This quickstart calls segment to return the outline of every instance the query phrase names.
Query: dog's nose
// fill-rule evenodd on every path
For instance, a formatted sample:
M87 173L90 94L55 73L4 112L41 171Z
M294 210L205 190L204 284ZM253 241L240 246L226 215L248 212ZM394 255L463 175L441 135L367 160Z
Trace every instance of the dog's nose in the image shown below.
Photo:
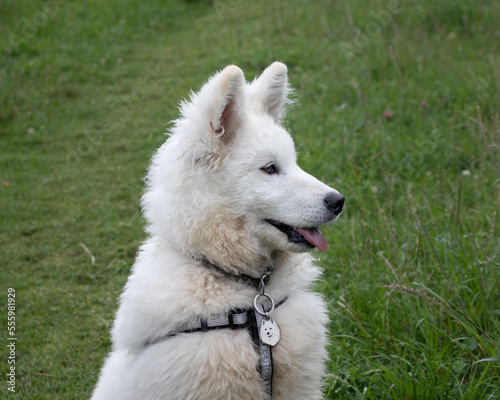
M325 197L324 201L326 206L330 209L337 215L339 215L342 211L345 200L345 197L341 194L337 192L331 192Z

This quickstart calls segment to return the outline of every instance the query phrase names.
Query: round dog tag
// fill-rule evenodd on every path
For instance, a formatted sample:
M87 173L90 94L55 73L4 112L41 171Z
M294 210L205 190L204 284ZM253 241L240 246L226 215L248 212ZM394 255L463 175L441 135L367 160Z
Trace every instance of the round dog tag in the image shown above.
M260 339L262 343L274 347L280 340L280 329L277 323L273 319L269 318L265 318L261 320L259 330Z

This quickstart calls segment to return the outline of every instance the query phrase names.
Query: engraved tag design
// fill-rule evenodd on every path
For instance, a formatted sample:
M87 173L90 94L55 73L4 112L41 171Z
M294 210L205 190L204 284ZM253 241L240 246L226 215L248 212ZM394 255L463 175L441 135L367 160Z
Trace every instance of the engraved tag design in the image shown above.
M277 323L273 319L269 318L265 318L261 320L259 328L259 333L260 339L262 343L271 346L275 346L280 340L280 329Z

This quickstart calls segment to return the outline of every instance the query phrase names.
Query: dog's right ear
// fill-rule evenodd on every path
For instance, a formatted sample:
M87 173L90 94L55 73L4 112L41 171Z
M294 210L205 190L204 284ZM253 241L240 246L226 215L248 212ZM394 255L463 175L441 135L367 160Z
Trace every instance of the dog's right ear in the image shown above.
M240 108L243 101L245 82L244 76L242 70L233 64L225 68L206 83L209 98L209 112L210 134L214 137L218 137L224 142L229 141L237 128L241 120L241 115ZM200 97L206 93L200 92Z
M286 111L287 106L294 102L288 96L292 91L288 83L287 73L287 69L286 65L280 62L275 62L268 67L264 71L249 87L249 97L259 111L266 113L272 117L276 123L281 123Z

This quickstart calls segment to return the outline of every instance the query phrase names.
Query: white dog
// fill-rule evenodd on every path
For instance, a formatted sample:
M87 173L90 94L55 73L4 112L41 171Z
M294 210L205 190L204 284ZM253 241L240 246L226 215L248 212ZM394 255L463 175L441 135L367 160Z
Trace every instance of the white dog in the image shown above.
M190 100L181 104L181 117L175 123L170 137L154 156L147 178L147 189L142 201L149 237L142 246L123 294L112 332L113 349L103 368L92 400L153 400L283 399L290 400L321 399L324 372L327 314L322 297L307 290L320 273L307 252L315 247L325 252L327 243L318 226L335 220L342 210L345 197L297 167L293 141L281 124L288 103L289 90L286 65L276 62L266 69L258 79L247 85L241 70L235 66L229 66L211 78Z

